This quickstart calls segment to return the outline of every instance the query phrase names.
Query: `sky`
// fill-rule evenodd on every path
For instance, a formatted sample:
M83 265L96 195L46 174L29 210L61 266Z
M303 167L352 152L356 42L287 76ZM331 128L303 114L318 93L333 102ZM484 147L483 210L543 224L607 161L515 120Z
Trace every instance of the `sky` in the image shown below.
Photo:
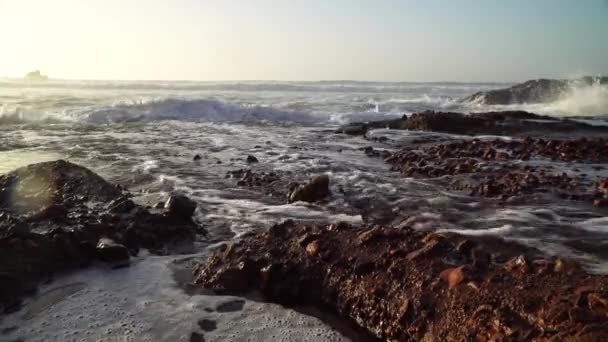
M608 74L608 0L427 0L421 1L369 0L25 0L0 0L0 76L19 77L32 70L39 69L53 78L83 79L161 80L340 80L411 81L521 81L540 77L557 78L574 77L585 74Z

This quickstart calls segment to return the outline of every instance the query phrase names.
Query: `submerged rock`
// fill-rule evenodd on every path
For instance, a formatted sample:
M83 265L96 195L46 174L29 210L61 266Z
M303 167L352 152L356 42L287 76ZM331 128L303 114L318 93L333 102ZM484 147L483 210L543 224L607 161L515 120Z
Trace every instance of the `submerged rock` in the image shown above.
M316 177L315 177L308 183L302 186L298 185L289 193L288 198L289 203L300 201L310 202L314 202L319 201L330 195L329 184L329 175L321 175Z

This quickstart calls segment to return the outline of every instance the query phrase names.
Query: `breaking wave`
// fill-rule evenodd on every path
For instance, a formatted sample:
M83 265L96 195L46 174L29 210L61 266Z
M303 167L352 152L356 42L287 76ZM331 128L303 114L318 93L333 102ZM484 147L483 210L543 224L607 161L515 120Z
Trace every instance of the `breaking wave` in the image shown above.
M608 116L608 85L598 83L587 86L575 87L568 93L556 101L537 108L540 112L563 116Z

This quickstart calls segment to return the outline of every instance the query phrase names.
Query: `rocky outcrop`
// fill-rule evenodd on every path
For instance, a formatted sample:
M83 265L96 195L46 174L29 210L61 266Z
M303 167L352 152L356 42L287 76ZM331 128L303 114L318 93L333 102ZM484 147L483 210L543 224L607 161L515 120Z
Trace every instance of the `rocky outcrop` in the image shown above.
M465 191L471 196L497 197L506 200L514 196L533 194L557 195L560 199L581 200L603 206L603 196L593 186L595 180L590 176L573 167L571 163L608 163L608 140L601 138L588 139L584 138L567 140L526 138L522 140L482 140L476 139L447 143L415 145L404 147L384 160L392 166L392 170L401 172L404 176L420 178L441 178L450 190ZM559 166L557 170L552 166L542 165L542 159L551 159Z
M97 260L105 262L124 264L131 255L136 255L140 248L146 248L155 253L166 253L175 245L193 241L196 232L205 231L190 219L195 204L187 198L180 198L169 203L169 210L153 212L133 202L125 190L109 183L88 169L65 161L60 160L27 166L0 177L0 261L0 312L9 310L19 303L19 298L35 290L37 283L50 279L55 273L88 265Z
M576 340L599 341L608 339L608 277L588 274L577 264L566 259L544 257L538 251L497 239L464 237L373 226L353 227L343 223L324 226L298 226L291 223L273 226L269 231L229 245L202 263L198 270L197 284L224 293L236 294L258 289L270 301L291 305L305 304L331 310L356 323L381 339L392 341L419 340L476 340L485 341L508 340Z
M498 105L544 103L556 101L573 90L574 87L589 86L595 83L604 84L608 84L608 77L592 77L588 76L580 79L570 80L541 79L535 80L531 80L507 88L478 92L461 100L463 102L488 105Z
M608 133L608 127L602 126L594 126L578 121L566 119L559 119L552 117L535 114L523 111L510 111L475 113L466 114L451 112L439 112L428 111L404 115L401 119L363 123L357 123L338 129L335 133L344 133L365 135L368 130L378 128L403 129L417 131L427 131L466 135L522 135L545 136L599 135ZM353 131L348 131L353 127L358 127Z

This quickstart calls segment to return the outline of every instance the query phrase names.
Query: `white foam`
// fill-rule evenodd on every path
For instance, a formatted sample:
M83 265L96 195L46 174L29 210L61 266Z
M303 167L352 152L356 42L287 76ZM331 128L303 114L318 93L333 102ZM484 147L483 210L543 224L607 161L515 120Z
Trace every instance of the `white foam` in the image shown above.
M53 283L42 288L39 292L43 294L50 290L78 285L77 291L66 292L66 297L42 308L34 314L27 315L29 308L44 300L44 295L28 299L24 310L8 316L0 323L1 327L18 327L7 336L10 340L20 338L26 341L62 342L77 341L188 341L192 332L202 333L207 341L346 341L344 337L314 317L306 316L280 306L245 300L241 308L227 312L215 310L221 304L242 299L228 296L188 295L177 287L168 266L174 258L148 256L139 258L130 267L114 270L93 268L58 279ZM202 332L197 323L201 319L208 319L217 322L217 329L209 332Z

